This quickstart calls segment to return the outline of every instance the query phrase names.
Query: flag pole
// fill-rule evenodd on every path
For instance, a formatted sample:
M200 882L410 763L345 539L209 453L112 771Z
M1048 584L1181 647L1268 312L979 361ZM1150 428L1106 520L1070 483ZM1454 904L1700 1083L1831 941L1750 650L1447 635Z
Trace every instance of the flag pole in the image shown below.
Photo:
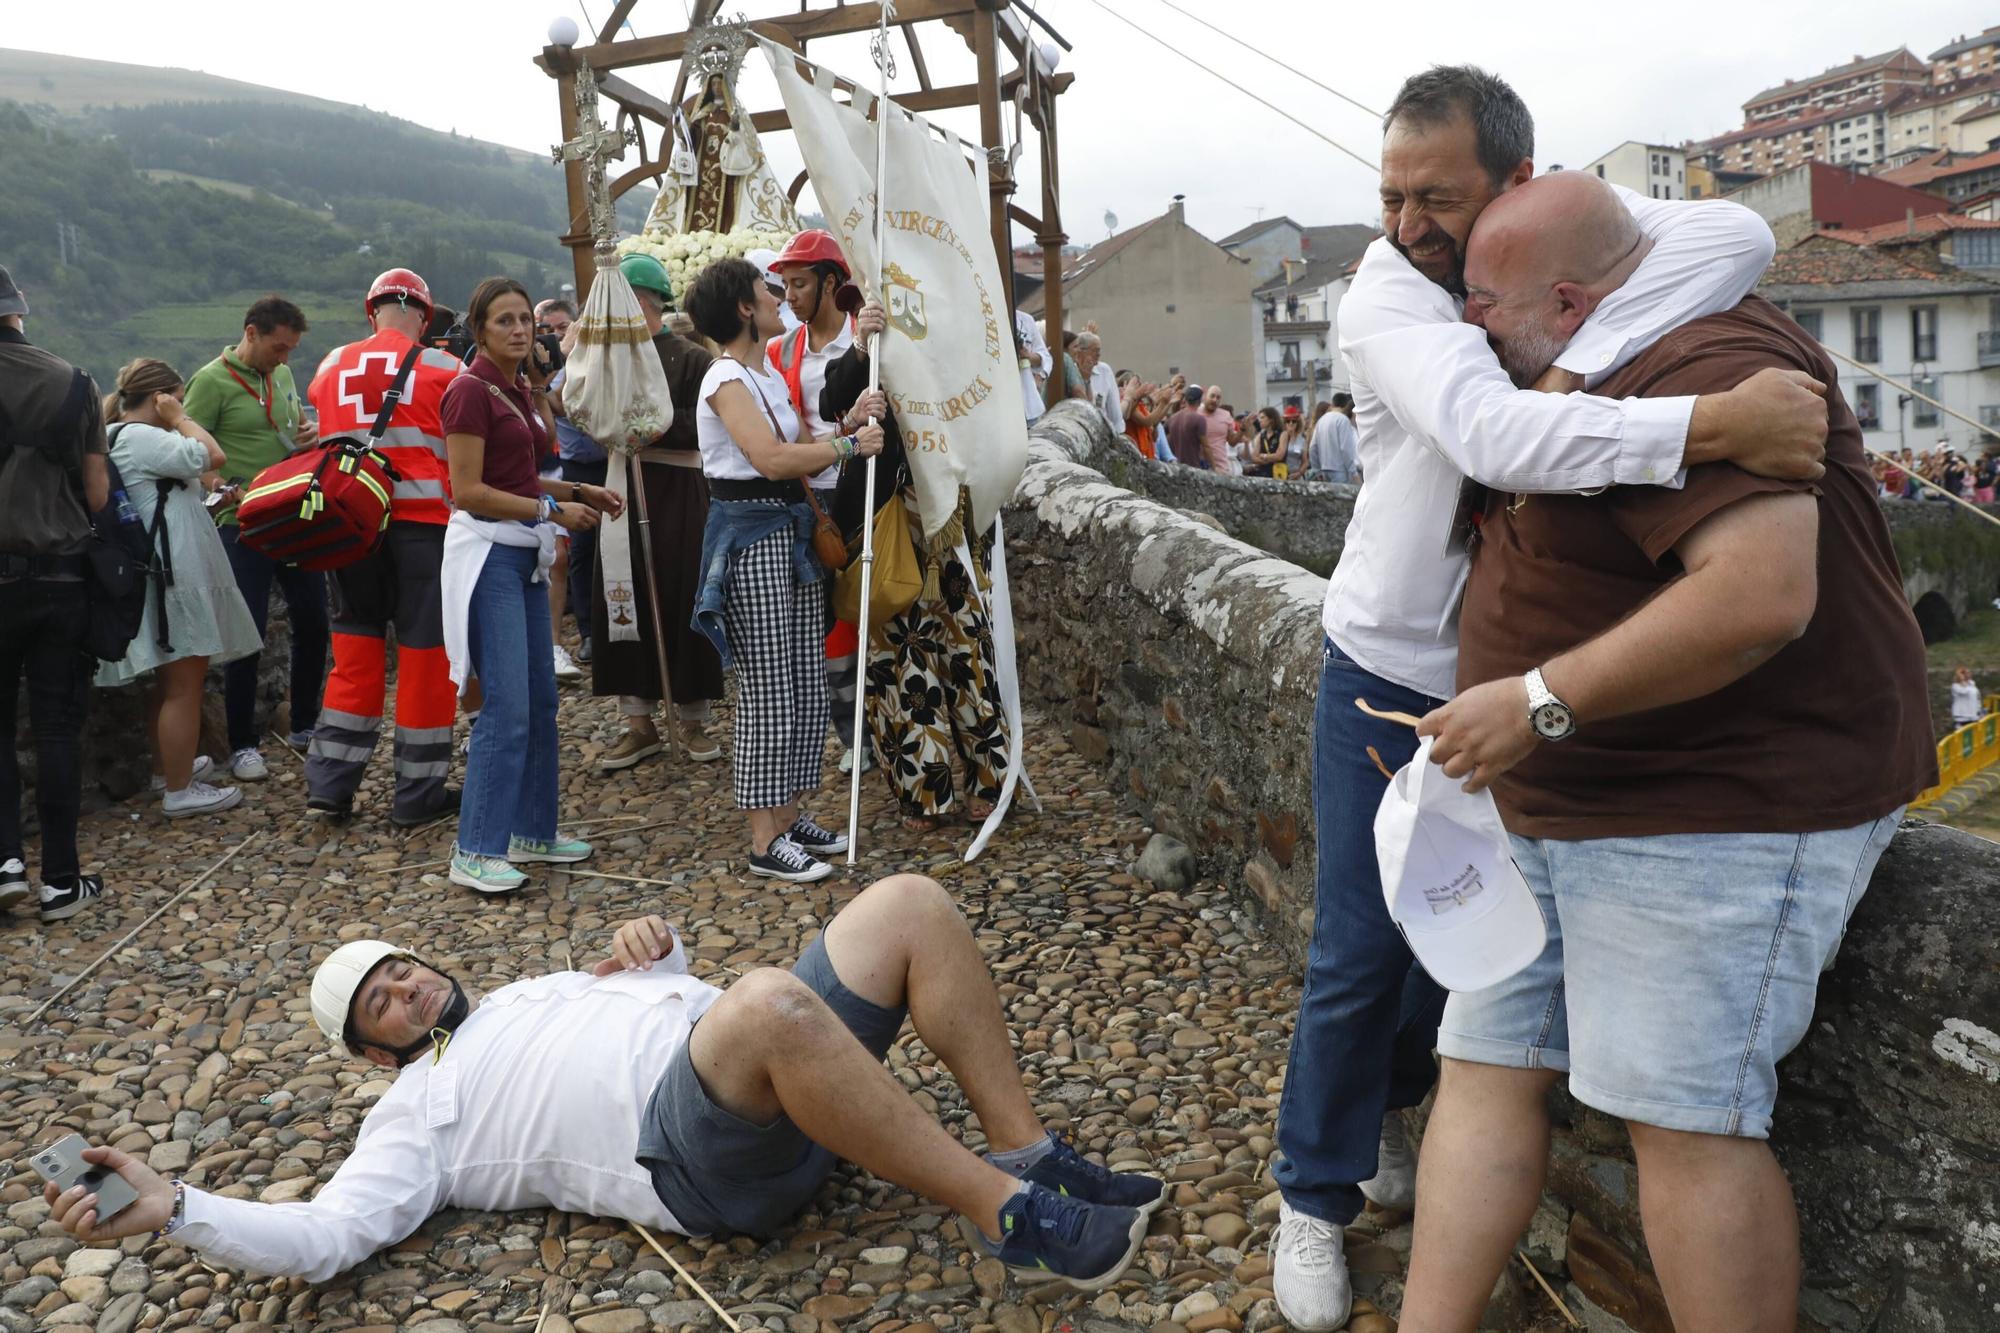
M868 684L870 602L874 559L873 524L875 508L876 456L865 459L859 618L857 629L857 684L854 709L853 746L847 850L847 865L857 864L861 780L869 745L865 724L865 704ZM891 62L887 28L895 7L893 0L881 0L875 56L878 67L877 138L874 234L875 276L874 291L878 298L883 289L888 90ZM869 338L869 392L880 390L882 332Z

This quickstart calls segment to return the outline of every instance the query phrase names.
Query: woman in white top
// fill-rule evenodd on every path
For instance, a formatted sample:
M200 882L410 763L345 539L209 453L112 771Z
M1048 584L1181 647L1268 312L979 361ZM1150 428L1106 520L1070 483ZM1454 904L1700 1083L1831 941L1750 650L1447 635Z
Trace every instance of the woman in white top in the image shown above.
M764 346L782 331L778 302L753 264L729 258L711 265L692 282L682 303L699 332L717 345L721 354L703 378L696 418L698 443L712 501L705 528L695 620L736 675L738 687L733 754L735 798L751 822L751 873L793 882L815 881L832 872L820 857L846 850L845 838L821 827L799 810L799 797L820 785L829 708L824 667L827 571L812 552L815 504L823 510L833 493L816 499L806 480L857 456L878 454L884 437L878 424L824 441L800 440L801 426L782 379L765 371Z
M123 367L104 406L111 455L139 523L164 539L153 557L162 572L149 576L142 623L121 660L100 665L95 683L109 687L148 678L148 729L160 775L155 780L169 819L228 809L242 801L241 788L210 785L198 779L209 765L198 757L202 697L209 665L226 663L259 652L263 642L232 574L225 549L202 499L204 473L211 476L226 463L222 449L207 431L186 416L180 400L186 388L174 370L158 359L140 358Z
M1956 668L1950 688L1951 704L1951 714L1954 727L1962 727L1977 722L1984 713L1981 693L1968 668L1962 665Z

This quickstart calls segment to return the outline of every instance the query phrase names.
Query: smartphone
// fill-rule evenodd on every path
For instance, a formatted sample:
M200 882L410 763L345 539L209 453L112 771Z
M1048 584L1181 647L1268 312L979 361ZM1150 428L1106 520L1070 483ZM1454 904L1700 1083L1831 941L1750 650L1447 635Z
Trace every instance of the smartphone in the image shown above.
M31 1164L38 1175L64 1191L81 1184L86 1191L97 1195L96 1213L98 1226L130 1205L138 1198L135 1189L114 1172L84 1160L82 1154L89 1145L81 1135L73 1133L35 1152Z
M204 507L212 510L217 508L223 504L227 497L227 487L219 487L204 498Z

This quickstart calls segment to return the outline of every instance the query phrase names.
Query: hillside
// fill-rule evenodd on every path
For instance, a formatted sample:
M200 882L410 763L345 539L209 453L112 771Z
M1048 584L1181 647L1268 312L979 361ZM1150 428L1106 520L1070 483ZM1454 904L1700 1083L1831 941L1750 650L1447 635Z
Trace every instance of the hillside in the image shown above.
M570 275L569 254L556 242L566 220L562 172L544 157L422 127L368 110L187 71L152 69L17 51L0 51L0 106L0 168L9 184L0 198L0 256L31 295L35 338L105 379L134 354L162 355L186 373L235 336L242 310L257 295L273 289L300 303L315 324L294 360L307 371L330 346L363 333L358 300L372 274L397 263L418 269L443 303L460 307L478 279L498 271L517 277L537 295L554 294ZM652 196L636 192L621 203L621 222L636 229Z

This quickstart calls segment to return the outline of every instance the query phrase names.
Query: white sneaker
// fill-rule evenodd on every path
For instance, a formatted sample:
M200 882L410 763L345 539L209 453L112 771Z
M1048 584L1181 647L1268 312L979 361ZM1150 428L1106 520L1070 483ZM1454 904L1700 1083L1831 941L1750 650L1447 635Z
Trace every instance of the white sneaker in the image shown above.
M268 776L268 768L260 752L252 746L234 751L230 761L230 775L238 781L249 782L265 780Z
M196 757L192 765L191 776L193 780L199 781L212 771L214 766L212 758L204 754ZM165 793L165 779L163 775L154 774L151 779L151 790L155 793Z
M20 858L10 858L0 864L0 909L9 909L30 897L32 892L27 876L25 863Z
M163 797L163 814L170 819L217 812L231 808L241 802L243 794L240 787L215 787L199 781L192 781L188 787L179 791L167 791Z
M584 675L581 669L562 645L556 643L553 647L554 675L558 681L578 680Z
M1323 1333L1341 1328L1348 1320L1352 1303L1352 1289L1344 1248L1344 1228L1297 1212L1281 1200L1279 1225L1272 1239L1274 1258L1274 1292L1281 1312L1292 1327L1302 1333Z
M1358 1184L1364 1197L1381 1209L1400 1212L1413 1212L1416 1186L1416 1157L1409 1147L1400 1111L1391 1110L1383 1119L1378 1150L1378 1170L1375 1176Z

